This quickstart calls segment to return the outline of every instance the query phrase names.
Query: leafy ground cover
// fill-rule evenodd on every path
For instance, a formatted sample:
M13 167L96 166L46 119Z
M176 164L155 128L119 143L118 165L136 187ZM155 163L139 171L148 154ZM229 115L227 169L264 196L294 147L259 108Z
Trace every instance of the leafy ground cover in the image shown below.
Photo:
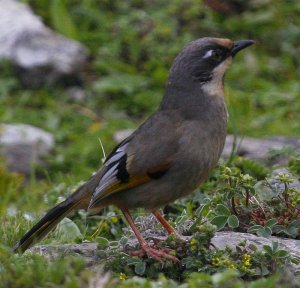
M3 163L0 168L0 215L2 224L0 228L0 281L6 287L80 287L92 285L92 279L99 278L106 279L104 275L87 268L81 259L73 257L49 261L37 255L12 255L10 248L43 213L69 194L81 180L88 178L93 171L100 167L104 156L101 149L99 138L108 153L115 144L112 137L116 130L136 127L159 103L169 68L176 54L189 41L206 35L236 39L255 39L256 45L237 57L226 77L226 97L230 114L229 132L253 136L282 135L297 136L300 130L300 86L297 76L299 69L300 7L297 2L275 1L228 1L228 6L204 4L211 1L58 1L27 1L53 30L83 42L91 50L91 58L79 82L87 97L79 102L71 98L67 85L63 83L31 90L19 82L11 66L7 63L1 63L0 80L0 112L2 123L28 123L52 132L56 140L55 152L47 159L48 167L34 167L30 180L25 183L22 176L8 172ZM229 229L237 231L248 231L262 235L275 235L299 239L299 222L300 192L290 187L291 175L284 173L278 176L278 181L284 188L278 191L265 180L274 169L249 160L235 158L229 163L222 163L207 182L193 195L168 206L165 210L176 227L189 220L193 223L185 232L193 238L178 252L176 242L172 237L159 245L172 247L180 258L182 266L178 268L168 263L163 268L150 260L141 260L128 257L112 258L109 285L121 287L229 287L297 287L297 279L283 272L288 262L297 261L274 244L260 252L242 242L237 252L209 250L209 241L216 229ZM123 230L126 225L118 210L110 206L100 215L86 221L84 211L71 216L71 222L65 222L42 243L96 241L104 247L118 247L118 241L126 241ZM288 169L299 179L300 163L299 156L295 155L290 161ZM272 198L261 194L262 187L268 186ZM143 211L137 211L135 215L143 215Z

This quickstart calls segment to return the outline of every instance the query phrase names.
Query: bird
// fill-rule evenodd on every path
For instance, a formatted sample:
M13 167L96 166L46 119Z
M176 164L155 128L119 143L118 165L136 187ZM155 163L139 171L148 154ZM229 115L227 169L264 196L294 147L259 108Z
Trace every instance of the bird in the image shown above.
M170 69L163 97L157 110L128 137L117 145L107 157L103 165L95 174L64 201L53 208L25 234L13 248L13 252L22 253L35 243L43 238L67 215L80 209L86 209L89 214L98 214L105 206L114 205L120 209L134 233L139 243L143 256L160 261L179 261L176 257L165 251L149 245L135 224L129 210L137 208L144 208L153 214L169 234L174 234L180 238L180 233L168 223L158 209L193 192L200 184L207 180L211 172L217 164L223 149L227 132L228 113L224 98L224 76L234 57L238 52L253 44L254 40L246 40L234 41L223 38L204 37L193 41L185 46L175 59Z

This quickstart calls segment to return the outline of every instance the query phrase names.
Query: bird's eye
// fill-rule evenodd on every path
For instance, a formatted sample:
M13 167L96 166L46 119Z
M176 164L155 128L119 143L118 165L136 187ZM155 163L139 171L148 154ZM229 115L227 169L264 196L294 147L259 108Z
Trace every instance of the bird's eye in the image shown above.
M217 49L213 50L208 50L203 57L203 59L209 59L217 62L221 62L223 60L224 56L224 54L222 50L220 49Z
M223 58L223 51L219 49L215 50L212 50L212 52L210 58L218 62L220 62Z

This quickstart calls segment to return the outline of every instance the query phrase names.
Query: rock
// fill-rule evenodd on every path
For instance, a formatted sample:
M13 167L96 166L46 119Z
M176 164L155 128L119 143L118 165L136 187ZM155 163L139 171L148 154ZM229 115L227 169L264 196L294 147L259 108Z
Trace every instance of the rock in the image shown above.
M87 49L81 44L76 41L68 39L55 33L45 26L39 17L33 14L32 10L25 4L15 0L0 0L0 58L10 60L18 69L21 78L25 84L33 87L37 87L43 84L50 84L58 80L66 78L68 79L73 77L82 71L87 55Z
M300 182L298 178L291 173L288 169L284 168L278 168L273 171L269 179L267 179L269 184L275 189L275 188L281 190L282 193L285 189L284 185L281 181L276 178L281 174L287 175L291 180L290 184L289 182L288 184L289 188L296 189L300 189Z
M249 233L229 232L217 232L215 236L212 239L212 243L216 248L223 249L227 246L233 249L241 242L246 240L247 245L252 244L256 246L260 251L264 245L272 246L272 242L278 242L280 248L285 250L289 252L292 257L300 258L300 240L289 239L278 237L271 236L267 238L254 235ZM300 264L291 264L291 269L294 274L300 274Z
M98 243L83 243L81 244L74 244L42 245L33 247L29 249L26 253L32 253L41 255L50 260L52 260L67 256L80 256L85 262L87 267L91 270L95 271L96 273L94 276L90 275L89 279L89 283L87 287L103 288L108 287L112 287L112 285L108 285L111 281L110 273L103 270L103 265L96 263L98 259L97 252Z
M2 124L0 127L0 151L5 160L9 170L27 175L29 175L33 164L42 164L42 157L46 155L53 149L54 145L54 137L50 133L46 132L39 128L34 127L29 125L21 124Z
M246 240L246 245L255 245L260 251L264 245L272 246L272 242L278 242L280 248L289 252L292 257L300 258L300 241L291 239L281 238L272 236L267 238L248 233L230 232L217 232L211 242L216 248L221 249L228 247L235 250L239 243ZM83 243L81 244L72 244L50 245L44 245L36 246L30 249L29 248L29 253L36 253L44 256L50 259L55 259L59 257L71 255L78 255L84 258L84 259L89 266L95 264L98 260L105 261L105 258L99 259L97 255L97 243ZM298 274L300 273L300 264L290 264L291 273ZM134 237L130 244L133 248L137 245L137 241ZM163 237L159 236L155 239L164 239ZM185 235L185 237L188 241L191 238ZM128 242L124 248L127 251Z
M115 133L113 136L114 142L115 140L118 144L119 143L126 138L131 135L134 130L135 129L123 129L125 130L120 130L116 132Z
M80 103L85 101L87 97L86 92L81 87L77 86L72 86L66 90L67 95L75 102L76 102Z
M51 260L52 259L56 259L64 255L75 255L80 256L84 259L88 266L89 265L93 265L97 257L97 250L98 244L96 243L82 243L80 244L67 244L47 245L43 245L35 246L29 249L29 253L33 253L41 255Z
M251 137L242 137L238 136L236 140L237 149L236 150L236 154L243 157L263 162L267 162L271 164L279 163L282 164L287 161L289 153L284 153L284 151L289 152L288 150L294 151L296 153L300 153L300 138L284 137L253 138ZM234 135L227 135L226 141L222 156L226 158L230 156L234 142Z
M284 183L278 179L276 178L282 174L286 175L290 178L291 182L287 184L290 189L295 189L300 191L300 183L299 179L295 176L288 170L285 168L278 168L271 173L270 177L266 179L268 184L269 185L266 185L266 181L260 181L255 184L255 190L258 195L260 199L266 200L268 201L275 197L279 196L284 195L285 187Z

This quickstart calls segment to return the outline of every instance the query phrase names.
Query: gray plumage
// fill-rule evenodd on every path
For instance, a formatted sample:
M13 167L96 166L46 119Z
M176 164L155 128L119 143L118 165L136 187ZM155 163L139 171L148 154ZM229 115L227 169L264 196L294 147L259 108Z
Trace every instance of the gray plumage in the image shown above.
M223 149L227 128L227 111L224 99L223 82L224 74L231 62L233 56L240 50L252 44L251 40L233 42L227 39L209 38L201 38L187 45L176 58L171 68L164 96L158 110L148 119L130 136L118 145L107 158L103 167L88 181L66 200L49 211L18 243L14 249L23 252L36 241L44 237L66 215L71 211L81 208L87 209L92 213L97 213L104 207L112 204L118 206L123 212L148 255L159 258L152 250L150 251L128 215L128 209L140 207L152 209L163 206L194 191L208 176L217 163ZM162 223L168 231L174 231L163 221ZM156 218L162 219L155 211Z

